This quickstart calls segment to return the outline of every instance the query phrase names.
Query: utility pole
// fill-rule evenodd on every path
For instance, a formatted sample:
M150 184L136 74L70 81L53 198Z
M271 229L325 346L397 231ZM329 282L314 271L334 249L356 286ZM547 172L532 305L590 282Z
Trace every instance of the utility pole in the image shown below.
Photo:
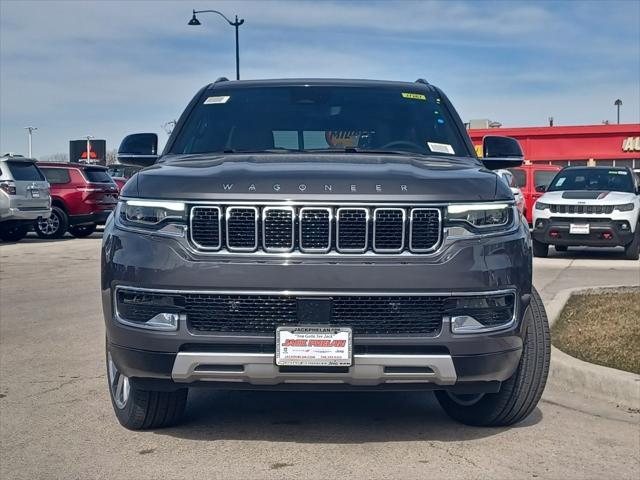
M33 158L32 155L32 136L34 131L38 130L38 128L33 126L28 126L23 128L28 131L28 158Z
M88 135L87 135L83 138L86 138L86 147L87 155L86 159L87 163L91 163L90 150L91 152L91 145L90 140L94 138L94 136Z

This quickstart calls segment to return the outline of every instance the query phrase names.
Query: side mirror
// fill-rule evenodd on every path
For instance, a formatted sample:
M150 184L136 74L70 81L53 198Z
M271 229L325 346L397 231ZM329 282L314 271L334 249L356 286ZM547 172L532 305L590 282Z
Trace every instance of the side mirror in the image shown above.
M117 157L118 163L142 167L146 167L154 164L158 158L157 150L158 138L155 133L139 133L126 136L122 141L118 150Z
M548 188L544 185L536 185L535 187L535 191L540 193L544 193L547 189Z
M516 139L510 137L498 136L485 136L483 139L483 156L482 161L486 167L492 170L511 168L516 167L521 165L524 159L523 153L519 143Z

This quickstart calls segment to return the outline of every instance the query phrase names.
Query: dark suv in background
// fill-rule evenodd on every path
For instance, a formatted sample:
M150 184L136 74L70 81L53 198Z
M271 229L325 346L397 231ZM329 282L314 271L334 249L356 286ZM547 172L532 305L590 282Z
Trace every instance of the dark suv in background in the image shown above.
M109 174L106 167L95 165L65 162L56 163L52 162L38 162L38 166L50 184L52 203L51 217L35 221L34 229L39 238L61 238L68 231L74 236L79 238L89 236L95 231L97 226L105 223L107 218L114 209L118 200L118 188Z
M198 91L179 120L161 156L157 156L157 136L141 133L124 138L119 151L120 162L151 165L127 181L116 211L104 228L102 256L102 287L109 394L118 420L129 429L167 426L181 418L189 388L382 391L387 390L433 390L446 413L463 423L493 426L515 424L533 412L545 386L551 345L544 307L533 286L530 229L516 207L510 187L490 170L518 166L523 154L515 139L489 136L483 142L483 160L479 160L458 114L442 91L422 80L411 83L352 80L317 80L229 81L222 79Z

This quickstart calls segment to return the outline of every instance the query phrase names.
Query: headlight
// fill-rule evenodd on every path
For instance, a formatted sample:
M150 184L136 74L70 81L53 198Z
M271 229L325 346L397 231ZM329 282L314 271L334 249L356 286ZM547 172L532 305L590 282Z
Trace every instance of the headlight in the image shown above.
M617 205L614 208L614 209L622 212L627 211L632 211L634 208L634 203L625 203L627 204Z
M124 200L119 202L116 217L121 228L131 228L148 230L159 234L172 235L183 235L186 222L185 209L185 204L182 202L147 200Z
M537 201L534 208L537 210L544 210L549 208L550 206L551 205L538 201Z
M497 204L485 203L477 204L455 204L447 206L447 223L451 225L460 225L473 230L487 231L498 230L504 230L510 228L514 223L514 219L518 217L514 212L515 206L504 203Z

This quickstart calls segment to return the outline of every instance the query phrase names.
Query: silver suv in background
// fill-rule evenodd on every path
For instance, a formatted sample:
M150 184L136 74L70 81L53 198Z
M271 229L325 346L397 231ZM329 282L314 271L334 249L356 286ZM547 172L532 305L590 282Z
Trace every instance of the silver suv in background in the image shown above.
M16 155L5 155L0 158L0 239L4 241L18 241L25 237L34 221L40 218L48 218L51 213L51 202L49 185L42 173L36 165L36 160Z

